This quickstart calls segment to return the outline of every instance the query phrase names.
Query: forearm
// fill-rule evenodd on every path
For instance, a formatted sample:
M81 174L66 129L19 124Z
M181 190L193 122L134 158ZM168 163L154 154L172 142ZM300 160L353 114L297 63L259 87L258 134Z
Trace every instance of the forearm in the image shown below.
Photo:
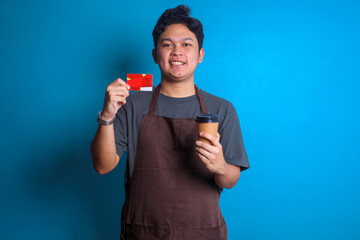
M116 153L116 149L114 132L113 125L99 125L95 136L91 144L91 153L94 167L97 172L101 174L105 174L109 172L115 168L119 161L119 157Z
M215 173L214 177L215 179L215 183L219 186L217 187L225 188L229 188L227 189L234 187L238 181L238 180L240 177L240 167L226 163L226 164L223 171L219 173Z

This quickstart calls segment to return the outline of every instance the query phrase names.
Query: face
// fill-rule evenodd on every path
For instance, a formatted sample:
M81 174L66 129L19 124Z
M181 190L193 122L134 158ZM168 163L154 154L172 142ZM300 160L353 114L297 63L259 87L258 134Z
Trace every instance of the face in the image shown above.
M201 63L204 55L204 49L199 50L198 42L194 33L189 30L184 24L173 24L166 27L165 31L160 36L157 45L157 49L153 50L154 61L158 64L161 71L162 80L177 81L194 81L194 73L198 63Z

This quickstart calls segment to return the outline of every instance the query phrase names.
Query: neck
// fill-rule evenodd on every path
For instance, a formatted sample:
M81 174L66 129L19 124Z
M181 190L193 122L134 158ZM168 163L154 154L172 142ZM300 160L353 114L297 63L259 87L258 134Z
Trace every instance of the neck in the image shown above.
M178 98L187 97L194 95L195 93L194 81L193 80L188 82L174 82L164 81L162 78L160 93L170 97L174 97Z

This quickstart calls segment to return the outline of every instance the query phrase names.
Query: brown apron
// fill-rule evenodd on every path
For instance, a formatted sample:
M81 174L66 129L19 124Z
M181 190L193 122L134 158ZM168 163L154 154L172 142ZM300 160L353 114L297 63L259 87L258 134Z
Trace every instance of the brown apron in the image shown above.
M129 240L194 240L209 239L218 240L227 239L227 228L221 212L219 204L220 192L214 181L214 176L204 165L195 153L195 143L197 136L196 124L194 118L176 119L155 115L161 85L155 88L151 101L148 114L143 116L139 132L137 150L133 174L126 188L126 197L122 212L122 225L120 239ZM207 112L204 100L197 87L195 86L202 113Z

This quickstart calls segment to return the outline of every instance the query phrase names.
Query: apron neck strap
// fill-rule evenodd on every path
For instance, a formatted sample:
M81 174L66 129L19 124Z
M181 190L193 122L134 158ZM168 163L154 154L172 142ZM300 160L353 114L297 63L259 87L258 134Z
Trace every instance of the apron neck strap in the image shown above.
M197 86L195 85L196 94L198 98L200 104L201 112L202 113L208 113L206 105L204 99Z
M148 114L151 115L155 115L157 105L160 92L161 84L160 84L156 87L155 87L150 104ZM201 111L201 113L207 113L207 108L204 99L197 86L195 84L195 89L198 100L200 105Z

